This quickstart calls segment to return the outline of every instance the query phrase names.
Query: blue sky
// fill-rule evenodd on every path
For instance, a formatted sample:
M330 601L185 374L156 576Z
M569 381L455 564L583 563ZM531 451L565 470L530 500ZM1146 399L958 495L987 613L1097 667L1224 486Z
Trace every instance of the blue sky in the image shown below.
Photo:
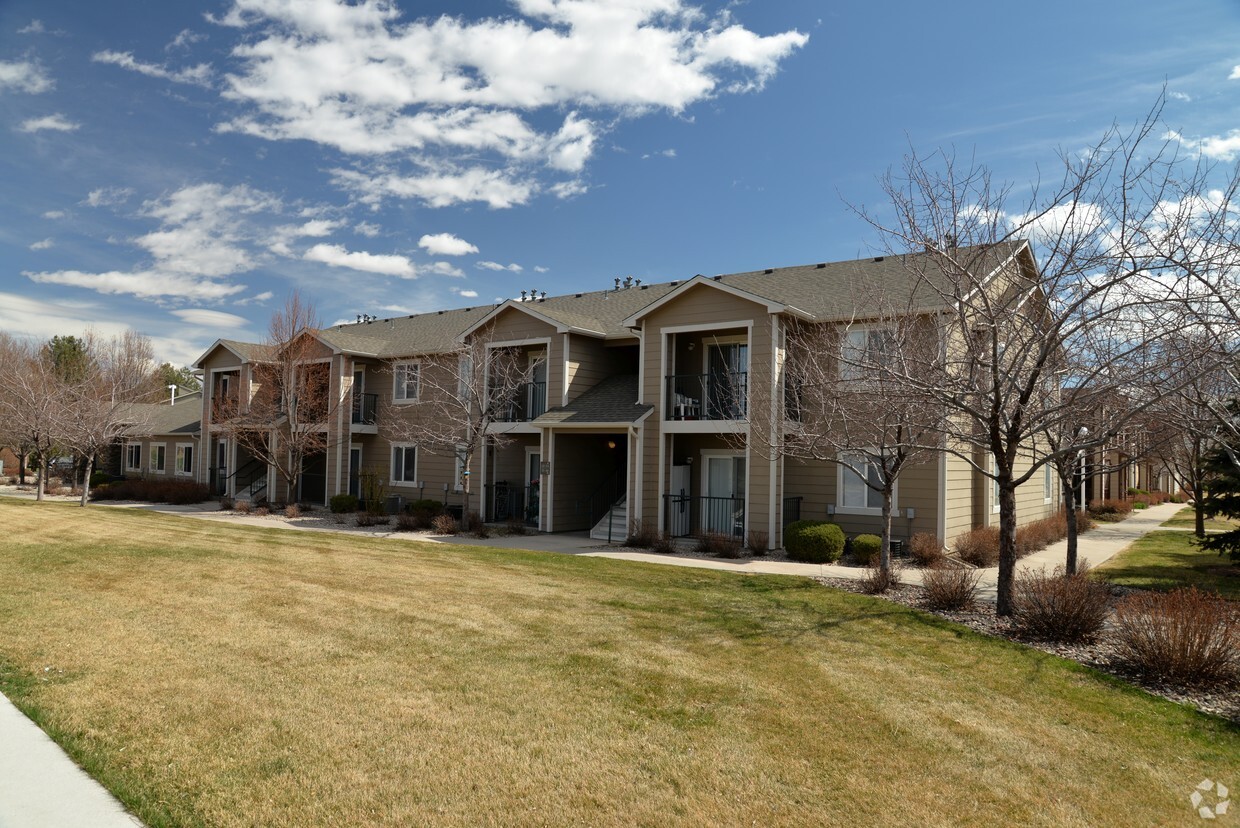
M1053 167L1057 151L1088 147L1112 121L1133 122L1167 86L1166 120L1191 150L1228 164L1240 156L1240 4L1215 0L1186 4L1111 2L982 3L840 2L691 3L674 0L527 0L463 3L337 3L332 0L212 0L205 2L2 0L0 15L0 330L31 337L133 328L152 336L161 359L188 363L217 337L262 340L271 311L296 287L313 300L324 322L490 303L530 288L555 293L608 287L616 275L656 281L866 255L882 242L847 206L882 207L876 179L908 151L952 147L1020 184Z

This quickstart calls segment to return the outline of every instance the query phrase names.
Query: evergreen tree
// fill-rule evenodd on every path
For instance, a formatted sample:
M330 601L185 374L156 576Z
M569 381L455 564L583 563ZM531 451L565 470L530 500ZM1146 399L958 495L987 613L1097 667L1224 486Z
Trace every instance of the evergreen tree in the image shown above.
M1240 518L1240 445L1221 444L1206 454L1204 461L1206 476L1205 496L1202 505L1204 513L1232 519ZM1227 552L1234 564L1240 564L1240 528L1226 532L1206 535L1200 542L1203 548L1218 552L1220 556ZM1233 402L1229 407L1233 416L1240 415L1240 405Z

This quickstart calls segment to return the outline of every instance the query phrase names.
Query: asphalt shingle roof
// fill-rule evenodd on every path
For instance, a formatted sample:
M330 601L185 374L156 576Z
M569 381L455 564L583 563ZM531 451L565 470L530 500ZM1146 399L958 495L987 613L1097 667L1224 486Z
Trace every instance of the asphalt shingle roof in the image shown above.
M618 375L607 378L579 396L566 406L552 408L533 421L534 425L542 426L547 425L621 423L635 423L640 417L653 409L652 405L640 405L636 403L639 388L637 375Z
M175 404L151 404L135 403L130 408L135 424L128 432L135 436L174 435L197 435L200 430L202 411L202 392L196 392L178 397Z

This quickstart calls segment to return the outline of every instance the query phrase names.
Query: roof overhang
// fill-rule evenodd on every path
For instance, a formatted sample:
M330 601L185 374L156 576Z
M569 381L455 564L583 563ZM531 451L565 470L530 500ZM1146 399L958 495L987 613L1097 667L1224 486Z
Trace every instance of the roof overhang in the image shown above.
M764 307L770 314L787 313L809 321L814 318L811 314L787 304L778 302L736 287L715 279L699 275L688 280L660 298L647 305L632 315L623 320L622 325L628 328L638 327L641 320L652 312L677 299L689 291L700 286L706 286Z
M243 363L248 362L247 358L229 345L222 339L217 339L212 345L208 347L190 367L202 370L204 361L218 348L223 348L231 353L235 356Z
M512 309L523 313L552 327L556 333L576 333L599 338L605 338L605 332L598 331L567 324L529 307L530 303L512 299L508 299L496 307L476 322L468 327L457 336L457 341L463 341L477 331L485 327L496 319L506 310Z

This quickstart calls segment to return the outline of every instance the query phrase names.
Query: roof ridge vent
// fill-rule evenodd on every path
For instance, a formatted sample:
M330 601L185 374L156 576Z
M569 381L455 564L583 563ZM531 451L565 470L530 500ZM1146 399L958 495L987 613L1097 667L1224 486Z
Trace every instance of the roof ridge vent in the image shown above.
M874 257L873 261L876 263L883 262L885 257L883 256L876 256L878 257Z
M771 268L766 268L763 273L768 275L773 273L775 269Z
M815 265L816 269L823 269L826 267L826 263L819 263Z
M714 281L720 281L722 277L722 273L713 277L712 277Z

